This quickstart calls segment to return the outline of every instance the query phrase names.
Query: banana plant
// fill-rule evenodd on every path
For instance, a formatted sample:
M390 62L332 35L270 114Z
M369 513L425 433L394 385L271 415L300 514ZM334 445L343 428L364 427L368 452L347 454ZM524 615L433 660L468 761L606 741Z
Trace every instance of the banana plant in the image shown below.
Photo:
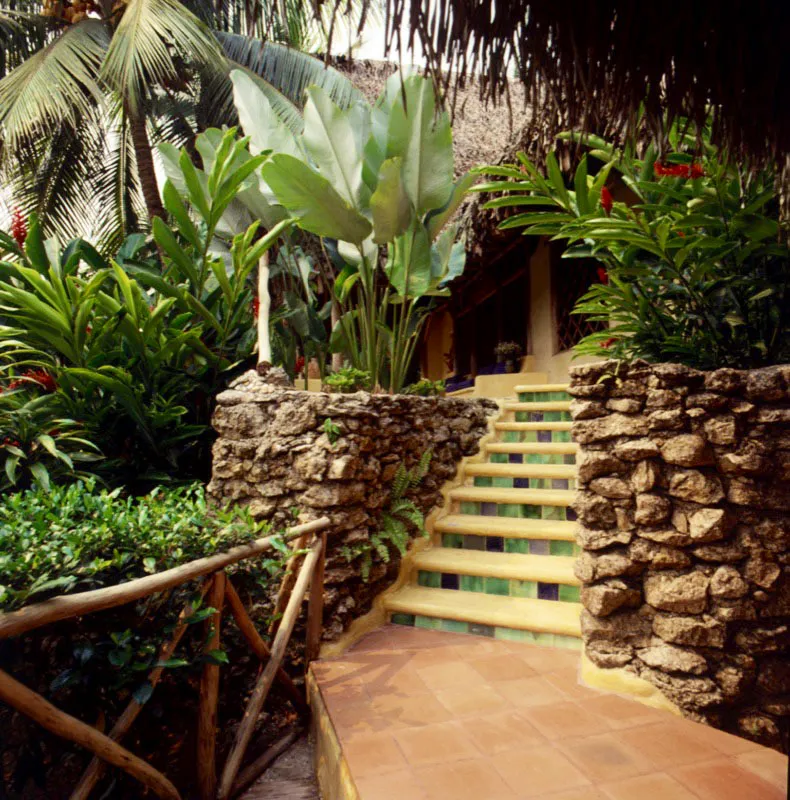
M239 118L253 153L269 153L260 170L260 193L279 204L303 230L322 238L338 269L334 292L344 311L333 332L334 347L344 349L354 365L371 373L374 383L395 392L401 390L433 296L447 293L446 285L463 271L464 249L451 220L475 178L468 173L454 184L451 128L446 113L437 113L433 85L425 78L393 76L373 107L362 101L343 110L318 86L307 88L302 129L279 118L262 88L242 72L231 72ZM380 267L380 247L386 248L386 259Z

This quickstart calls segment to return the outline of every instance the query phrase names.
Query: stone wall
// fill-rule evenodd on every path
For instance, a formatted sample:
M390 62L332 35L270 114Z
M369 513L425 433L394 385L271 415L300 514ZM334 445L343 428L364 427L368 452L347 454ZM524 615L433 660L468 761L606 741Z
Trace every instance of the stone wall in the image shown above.
M673 364L650 365L640 362L627 366L613 361L575 368L571 373L573 435L579 446L578 537L583 550L577 566L584 608L582 623L586 655L600 668L626 668L652 683L689 715L779 749L782 729L790 720L790 365L745 372L727 369L705 373Z
M359 393L343 395L306 392L267 383L249 371L218 396L213 423L219 437L213 448L213 470L208 494L219 500L231 500L250 509L254 516L284 528L294 523L294 508L303 522L326 515L331 519L325 579L325 639L336 638L352 620L369 610L373 598L396 579L399 562L396 552L387 564L376 558L367 581L361 579L359 563L349 562L340 549L360 544L379 528L382 510L388 502L392 480L400 463L411 469L427 449L433 450L429 473L411 496L426 513L441 501L440 487L455 476L460 460L477 452L480 439L488 432L488 417L498 409L493 401ZM340 430L333 444L324 428L327 419Z

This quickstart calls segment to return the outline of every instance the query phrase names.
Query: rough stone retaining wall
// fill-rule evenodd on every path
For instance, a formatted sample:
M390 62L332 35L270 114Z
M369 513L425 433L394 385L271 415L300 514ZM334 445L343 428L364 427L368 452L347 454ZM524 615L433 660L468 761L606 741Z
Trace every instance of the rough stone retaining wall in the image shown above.
M782 725L790 724L790 365L744 372L727 368L707 373L672 364L649 365L640 361L629 366L610 361L571 370L573 437L579 444L578 538L584 551L577 564L583 606L583 637L587 656L601 668L626 668L652 683L690 716L781 749Z
M267 383L249 371L218 396L213 423L219 437L213 448L213 471L208 493L218 500L231 500L250 509L254 516L284 527L294 523L294 508L303 522L326 515L332 520L325 577L325 639L336 638L352 620L369 610L373 598L396 578L399 560L396 552L387 564L375 558L368 582L361 579L359 563L349 563L340 548L361 543L380 528L381 511L388 505L392 480L400 463L411 469L429 448L433 454L428 475L410 496L426 513L441 501L440 487L455 476L460 460L477 452L480 439L488 432L488 417L498 410L494 401L359 393L343 395L306 392ZM339 436L333 445L324 428L327 418L340 429Z

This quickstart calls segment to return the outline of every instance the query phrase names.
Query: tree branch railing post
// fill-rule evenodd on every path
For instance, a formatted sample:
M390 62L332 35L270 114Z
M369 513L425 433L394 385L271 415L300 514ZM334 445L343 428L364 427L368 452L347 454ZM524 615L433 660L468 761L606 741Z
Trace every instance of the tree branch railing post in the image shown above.
M323 573L328 521L326 517L291 528L283 537L286 541L297 539L303 547L310 535L317 534L292 587L280 592L287 604L271 650L262 639L224 569L274 548L274 537L267 537L168 570L111 587L58 597L8 613L0 613L0 640L22 635L52 623L123 605L204 577L198 596L207 596L207 606L216 610L207 620L206 648L209 652L201 677L198 716L197 772L200 800L215 800L237 794L241 786L248 786L301 732L309 710L304 696L282 667L284 656L308 588L310 592L307 627L307 647L309 658L315 658L320 641L323 606ZM56 735L89 750L94 756L71 794L69 800L85 800L102 777L108 763L129 774L157 796L169 800L182 800L177 789L160 771L119 744L144 706L135 700L130 701L108 734L62 711L0 669L0 700ZM216 739L220 670L210 651L219 650L222 609L225 603L250 649L265 664L249 702L217 788L216 767ZM301 716L300 724L238 774L258 717L275 679ZM181 611L169 639L160 646L156 663L147 678L152 690L160 681L167 661L172 657L194 614L192 599Z

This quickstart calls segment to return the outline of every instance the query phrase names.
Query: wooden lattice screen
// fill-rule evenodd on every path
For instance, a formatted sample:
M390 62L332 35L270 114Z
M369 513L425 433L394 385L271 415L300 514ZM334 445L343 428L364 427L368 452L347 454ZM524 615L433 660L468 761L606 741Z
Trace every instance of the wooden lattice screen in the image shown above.
M589 289L595 283L599 282L598 270L600 266L596 261L584 259L565 259L553 258L551 280L554 299L554 316L557 335L557 352L571 349L584 337L605 327L604 323L592 322L585 316L571 313L577 302Z

